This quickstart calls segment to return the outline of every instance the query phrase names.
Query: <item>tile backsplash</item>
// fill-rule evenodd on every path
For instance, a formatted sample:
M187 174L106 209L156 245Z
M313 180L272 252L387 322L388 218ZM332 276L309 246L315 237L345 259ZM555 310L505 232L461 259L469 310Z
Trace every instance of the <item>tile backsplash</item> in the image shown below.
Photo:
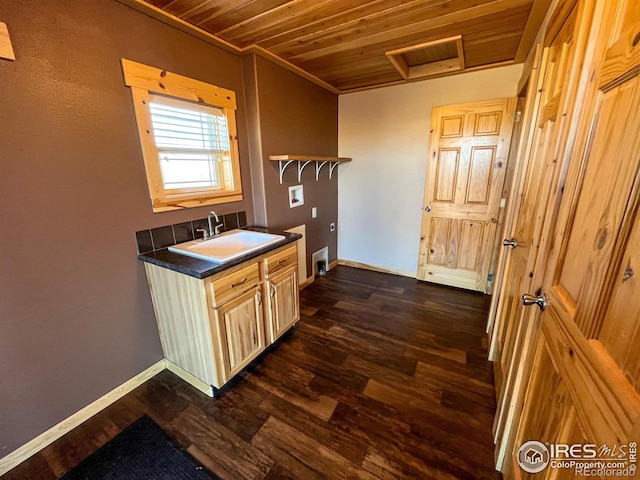
M202 236L201 232L197 232L198 229L204 229L208 230L208 222L207 218L159 227L148 230L137 231L135 235L138 249L138 253L147 253L163 249L176 244L186 242ZM220 222L224 224L220 231L226 231L247 226L246 213L245 211L233 213L219 216Z

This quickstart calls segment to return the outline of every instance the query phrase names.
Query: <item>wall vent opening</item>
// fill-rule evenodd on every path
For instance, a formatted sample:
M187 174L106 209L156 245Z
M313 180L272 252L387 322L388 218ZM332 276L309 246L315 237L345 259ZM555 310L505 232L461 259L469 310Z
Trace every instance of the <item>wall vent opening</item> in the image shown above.
M312 254L312 267L314 276L318 274L318 261L322 260L324 263L326 271L330 270L329 269L328 251L328 247L327 246L317 251Z

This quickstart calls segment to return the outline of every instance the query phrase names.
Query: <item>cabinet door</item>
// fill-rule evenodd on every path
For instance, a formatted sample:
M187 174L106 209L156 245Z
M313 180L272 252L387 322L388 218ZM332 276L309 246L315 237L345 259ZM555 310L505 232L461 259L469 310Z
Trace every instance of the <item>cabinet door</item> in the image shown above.
M640 337L639 312L640 285L635 274L640 246L640 138L640 2L636 0L605 1L598 2L594 22L602 22L599 35L588 42L595 53L595 65L588 70L590 78L573 148L573 153L561 199L541 293L547 305L542 314L541 332L513 455L513 467L533 474L518 476L524 479L572 479L584 476L609 479L634 477L636 472L636 450L640 432L640 367L638 351ZM575 467L567 468L558 464L573 464L571 455L563 456L559 447L586 444L595 444L598 458L581 463L588 455L575 454ZM545 453L546 445L558 446ZM578 466L596 464L598 468Z
M279 337L293 324L299 320L299 301L298 282L297 265L275 276L268 281L269 298L268 305L269 327L272 343Z
M229 380L265 349L264 326L262 311L262 294L259 286L216 308L216 320L220 343L219 347L222 353L224 370L224 382Z

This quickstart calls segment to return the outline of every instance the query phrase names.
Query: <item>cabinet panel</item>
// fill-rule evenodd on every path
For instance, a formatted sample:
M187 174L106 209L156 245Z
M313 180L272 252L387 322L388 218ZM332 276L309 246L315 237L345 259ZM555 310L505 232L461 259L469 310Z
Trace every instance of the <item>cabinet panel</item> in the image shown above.
M262 295L260 287L256 287L247 292L217 308L215 312L215 320L222 352L225 382L237 373L260 353L265 349L265 342L262 309Z
M640 328L640 323L638 319L640 308L640 277L638 276L640 263L640 213L636 213L633 228L627 245L623 254L619 269L615 278L610 302L604 318L599 338L608 352L621 370L626 378L636 391L640 393Z
M165 358L207 385L217 386L221 384L214 357L215 353L211 343L211 334L207 301L202 281L162 267L146 263L145 266L161 341Z
M268 305L269 327L272 343L278 338L293 324L299 320L298 283L297 267L295 266L279 274L268 281L268 286L269 296Z

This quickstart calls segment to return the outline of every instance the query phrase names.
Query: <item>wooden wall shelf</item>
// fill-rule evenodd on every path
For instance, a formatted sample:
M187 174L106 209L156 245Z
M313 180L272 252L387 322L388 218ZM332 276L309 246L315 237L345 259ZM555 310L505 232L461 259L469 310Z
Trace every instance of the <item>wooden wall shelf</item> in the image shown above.
M272 155L268 157L270 161L277 161L279 166L280 185L283 183L283 176L284 172L289 165L294 162L297 162L298 176L298 182L300 182L302 173L305 167L311 162L315 162L316 177L316 181L318 181L320 172L323 166L328 163L329 165L329 179L332 179L332 173L336 166L342 163L351 161L353 159L346 157L314 156L310 155Z

